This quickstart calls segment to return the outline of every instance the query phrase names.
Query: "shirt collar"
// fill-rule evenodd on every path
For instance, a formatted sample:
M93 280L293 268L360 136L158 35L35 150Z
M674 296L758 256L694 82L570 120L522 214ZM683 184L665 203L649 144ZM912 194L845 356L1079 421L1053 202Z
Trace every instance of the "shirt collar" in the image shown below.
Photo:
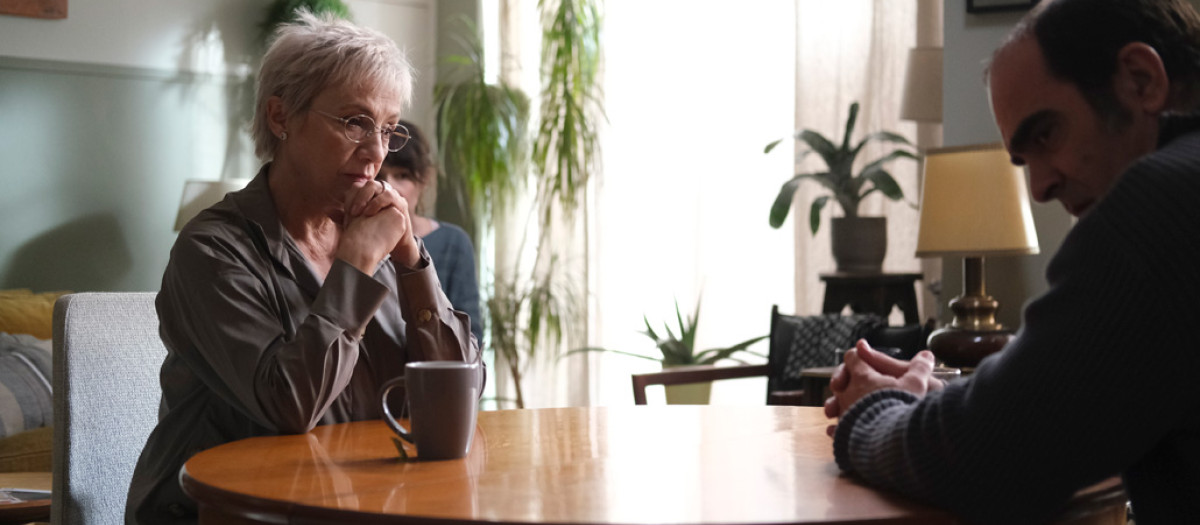
M295 278L297 273L293 267L293 259L291 255L294 250L289 250L289 245L295 245L281 222L268 186L268 176L271 163L264 164L258 173L245 188L230 194L231 203L235 206L240 214L245 217L253 230L252 235L259 236L259 240L265 243L268 252L278 265L286 269Z

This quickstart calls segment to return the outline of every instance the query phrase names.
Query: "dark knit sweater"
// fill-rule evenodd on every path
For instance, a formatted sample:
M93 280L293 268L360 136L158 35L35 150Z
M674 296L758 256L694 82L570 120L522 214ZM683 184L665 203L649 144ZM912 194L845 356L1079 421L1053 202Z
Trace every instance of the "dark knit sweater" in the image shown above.
M1165 121L1159 150L1135 162L1110 191L1071 231L1047 269L1049 291L1026 306L1021 331L1003 351L984 360L971 377L921 399L900 391L878 391L857 402L840 421L833 446L839 467L866 482L944 507L976 523L1032 523L1050 518L1079 489L1120 473L1140 525L1200 523L1200 317L1197 313L1200 276L1200 121Z

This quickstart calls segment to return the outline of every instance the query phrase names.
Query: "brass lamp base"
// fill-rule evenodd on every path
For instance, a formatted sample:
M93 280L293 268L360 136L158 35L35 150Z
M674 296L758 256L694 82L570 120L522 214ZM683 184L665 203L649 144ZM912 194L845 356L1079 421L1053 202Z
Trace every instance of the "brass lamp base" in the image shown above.
M951 325L931 333L928 342L929 350L946 366L958 368L974 368L985 357L1002 349L1014 335L995 320L994 315L998 307L997 301L986 293L984 282L984 262L982 257L965 257L963 261L964 293L949 303L955 315Z
M936 331L931 334L928 342L929 349L945 366L957 368L974 368L985 357L1002 349L1013 337L1013 333L1009 331L977 331L957 329L948 327Z

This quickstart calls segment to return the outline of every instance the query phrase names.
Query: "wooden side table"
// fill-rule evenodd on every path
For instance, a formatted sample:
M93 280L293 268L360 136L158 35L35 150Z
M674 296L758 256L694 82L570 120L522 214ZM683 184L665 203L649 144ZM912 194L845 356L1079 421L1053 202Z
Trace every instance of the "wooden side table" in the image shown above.
M893 306L899 307L904 314L906 324L919 324L920 320L914 286L916 281L922 278L921 273L888 273L870 274L848 273L824 273L819 276L826 285L823 313L839 313L848 305L854 313L873 313L886 318L890 315Z

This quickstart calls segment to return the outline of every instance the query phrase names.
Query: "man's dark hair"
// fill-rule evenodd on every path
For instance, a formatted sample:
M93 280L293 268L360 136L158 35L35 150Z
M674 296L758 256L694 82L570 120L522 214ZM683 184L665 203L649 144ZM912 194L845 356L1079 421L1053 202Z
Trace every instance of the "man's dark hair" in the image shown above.
M1035 37L1050 71L1056 78L1075 84L1092 107L1104 118L1115 125L1128 119L1127 113L1120 105L1113 90L1112 77L1116 70L1118 52L1128 43L1141 42L1154 48L1162 59L1172 87L1183 90L1184 100L1192 100L1200 87L1200 17L1186 0L1059 0L1043 2L1021 21L1011 34L1009 42L1031 35ZM1191 110L1195 108L1171 108L1181 110Z
M433 163L430 146L421 130L415 124L401 119L398 123L405 126L409 131L411 138L401 150L389 153L382 163L387 166L407 169L415 181L421 184L427 184L432 171Z

